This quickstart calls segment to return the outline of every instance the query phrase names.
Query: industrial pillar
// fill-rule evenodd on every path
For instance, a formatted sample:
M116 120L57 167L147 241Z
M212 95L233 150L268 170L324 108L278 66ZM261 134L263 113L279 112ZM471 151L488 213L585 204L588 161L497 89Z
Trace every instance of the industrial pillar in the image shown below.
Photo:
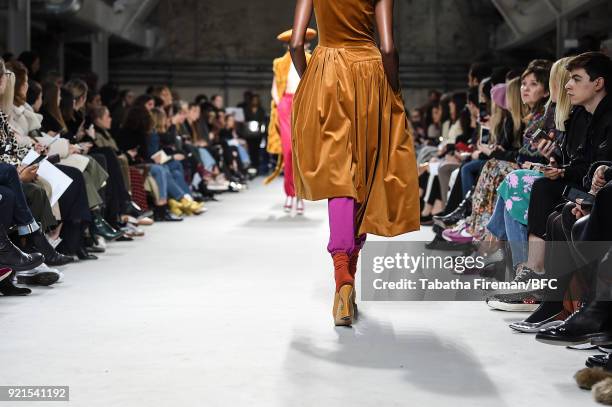
M101 31L90 35L91 49L91 70L98 75L98 84L103 84L108 83L109 79L109 34Z
M8 46L7 52L9 51L16 55L31 48L31 0L8 0L7 32Z

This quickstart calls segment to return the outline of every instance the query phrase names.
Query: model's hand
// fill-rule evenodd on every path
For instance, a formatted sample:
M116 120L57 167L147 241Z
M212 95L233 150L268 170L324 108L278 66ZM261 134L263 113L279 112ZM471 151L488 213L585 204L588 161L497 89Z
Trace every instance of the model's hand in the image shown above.
M290 43L290 52L293 63L301 79L307 67L307 62L304 47L306 32L309 23L312 16L313 6L313 0L297 0L292 36Z

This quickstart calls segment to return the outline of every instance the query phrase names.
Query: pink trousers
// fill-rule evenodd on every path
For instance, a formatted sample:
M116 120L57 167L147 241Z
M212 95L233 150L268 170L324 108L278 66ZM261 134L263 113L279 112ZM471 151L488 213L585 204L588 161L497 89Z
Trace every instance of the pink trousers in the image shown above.
M361 249L366 239L366 235L356 236L356 227L355 222L356 216L359 206L353 198L347 198L342 197L338 198L332 198L328 200L328 212L330 232L330 237L327 249L330 254L342 252L346 253L350 255L357 249Z
M283 157L284 161L284 186L285 194L290 197L295 197L295 188L293 180L292 153L291 131L292 125L291 121L292 117L293 94L284 94L279 103L278 108L277 107Z

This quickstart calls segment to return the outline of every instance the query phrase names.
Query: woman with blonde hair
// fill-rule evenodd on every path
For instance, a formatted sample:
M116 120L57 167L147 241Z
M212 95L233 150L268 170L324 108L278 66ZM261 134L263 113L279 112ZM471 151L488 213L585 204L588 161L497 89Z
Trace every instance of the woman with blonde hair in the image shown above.
M536 180L546 175L541 169L520 169L512 172L507 176L498 189L499 196L494 213L486 228L498 239L509 241L513 259L513 265L518 275L533 275L543 272L543 253L539 253L543 248L543 244L535 244L527 245L528 241L532 242L540 240L535 236L529 234L527 228L532 187ZM548 160L550 165L555 166L569 160L569 155L566 148L567 143L565 131L565 123L570 116L571 106L568 95L564 88L570 77L569 71L565 67L569 58L565 58L556 62L551 69L550 82L550 99L546 108L555 111L550 116L555 123L554 127L539 143L539 149Z
M458 243L469 243L475 241L488 239L486 227L495 209L497 198L497 189L507 175L513 171L521 168L521 164L527 161L543 162L545 158L539 153L533 142L533 138L542 128L547 129L553 128L554 124L551 119L554 115L552 110L545 109L550 93L549 87L550 75L549 69L540 65L528 67L521 76L521 100L528 110L525 120L525 129L522 135L522 145L520 149L499 159L495 158L488 160L481 171L472 196L472 213L464 224L460 224L453 228L446 229L442 234L444 239ZM486 147L483 151L487 154Z

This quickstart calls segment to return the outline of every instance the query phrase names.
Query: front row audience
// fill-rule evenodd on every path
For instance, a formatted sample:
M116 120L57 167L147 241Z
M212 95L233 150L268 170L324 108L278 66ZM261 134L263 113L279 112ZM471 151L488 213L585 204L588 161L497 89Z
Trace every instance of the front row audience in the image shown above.
M513 330L536 334L536 339L547 344L612 346L612 136L612 61L603 53L589 52L555 61L533 60L521 73L508 68L474 64L469 73L469 91L445 96L433 91L427 106L411 111L416 144L423 225L432 225L436 236L427 249L471 251L487 256L485 268L465 271L500 279L510 273L514 282L530 284L541 278L558 279L557 289L530 289L490 295L485 302L492 308L505 311L530 311L528 318L510 325ZM0 59L0 292L4 295L27 295L31 290L14 284L52 285L64 276L55 267L79 260L92 260L105 250L105 242L131 240L144 234L141 226L158 221L183 221L183 217L205 213L204 203L220 191L241 191L249 178L261 168L257 143L243 140L233 117L225 114L221 96L212 97L210 104L202 94L191 105L175 98L168 86L153 86L141 97L107 84L98 93L76 78L63 85L52 75L40 84L28 78L28 67L15 60L6 65ZM587 365L607 368L612 377L612 363L607 353L588 358ZM245 114L253 120L264 121L258 97L254 96ZM61 195L46 176L55 172L71 180ZM47 157L33 166L23 158L40 155Z
M601 347L605 354L590 357L586 365L606 368L612 378L612 365L609 356L612 347L612 150L612 60L602 52L589 52L552 62L533 60L520 76L507 68L487 69L479 64L474 65L470 75L471 90L461 98L455 94L445 100L434 100L418 113L413 113L418 155L422 205L422 225L433 225L436 238L425 246L432 250L474 251L480 255L486 255L485 268L465 271L502 280L510 273L512 280L528 288L489 295L485 302L492 308L504 311L526 311L531 313L525 320L509 325L516 331L535 334L535 340L553 345ZM536 280L557 280L556 288L539 289ZM466 107L461 113L456 110L467 99ZM461 125L462 115L467 117ZM612 391L612 381L607 390Z
M215 200L215 194L227 191L237 192L246 188L246 182L258 171L250 166L253 161L231 115L225 115L222 99L216 96L211 104L203 94L198 97L198 103L188 104L176 98L167 86L150 87L145 94L137 97L110 84L103 86L99 93L80 79L72 79L65 84L53 73L40 83L31 79L28 67L15 58L6 64L0 58L0 293L5 296L26 295L32 291L16 284L49 286L62 280L64 274L56 268L78 260L94 260L105 251L107 241L130 241L144 234L143 226L159 221L181 222L185 216L199 215L207 211L204 201Z

